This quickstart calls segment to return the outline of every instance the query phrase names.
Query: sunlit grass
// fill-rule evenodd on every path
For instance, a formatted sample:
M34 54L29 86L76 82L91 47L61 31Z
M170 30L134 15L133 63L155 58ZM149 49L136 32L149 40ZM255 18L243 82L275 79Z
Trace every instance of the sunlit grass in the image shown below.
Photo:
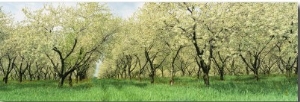
M282 76L262 77L260 81L256 81L249 76L227 76L225 81L218 80L218 77L211 77L211 87L206 87L201 80L188 77L176 78L175 84L172 86L168 85L169 78L156 78L155 84L150 84L146 78L144 81L112 79L99 79L101 80L94 79L76 84L72 87L70 87L66 84L63 88L57 88L57 81L32 81L34 82L27 81L20 83L12 81L6 85L2 83L0 85L0 100L5 101L133 101L172 101L192 101L201 100L206 101L210 100L215 101L282 101L298 101L298 92L297 77L289 78Z

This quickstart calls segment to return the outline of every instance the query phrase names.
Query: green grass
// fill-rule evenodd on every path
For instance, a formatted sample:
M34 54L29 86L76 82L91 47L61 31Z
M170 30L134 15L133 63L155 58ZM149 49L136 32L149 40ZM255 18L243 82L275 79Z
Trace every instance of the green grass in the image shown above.
M205 101L298 101L298 92L297 77L289 78L282 76L261 77L261 80L257 82L250 76L225 76L225 81L218 80L218 77L211 77L211 86L207 87L204 85L202 79L200 80L193 78L186 77L176 78L175 83L172 87L168 84L169 78L156 78L155 84L150 84L147 78L143 81L114 79L93 79L70 87L66 84L63 88L57 88L57 81L28 81L21 83L11 81L6 85L2 82L0 85L0 100L5 101L128 101L130 100L137 101L194 101L198 100Z

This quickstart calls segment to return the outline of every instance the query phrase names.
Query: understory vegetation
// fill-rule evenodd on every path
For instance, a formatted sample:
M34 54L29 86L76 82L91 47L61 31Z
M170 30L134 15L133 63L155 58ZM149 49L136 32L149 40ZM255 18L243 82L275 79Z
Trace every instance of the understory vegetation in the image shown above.
M227 80L223 81L219 80L218 77L212 77L211 82L212 84L209 88L202 84L202 80L196 78L184 77L174 78L178 81L171 86L168 83L168 78L157 78L157 84L150 84L146 78L144 81L133 80L109 79L94 79L86 80L72 87L65 87L59 88L55 86L56 81L28 81L21 83L14 81L6 85L0 84L0 99L3 101L71 101L201 101L265 101L297 101L298 99L297 95L298 91L297 81L297 77L287 78L281 75L274 76L263 76L261 81L257 82L253 76L226 76Z

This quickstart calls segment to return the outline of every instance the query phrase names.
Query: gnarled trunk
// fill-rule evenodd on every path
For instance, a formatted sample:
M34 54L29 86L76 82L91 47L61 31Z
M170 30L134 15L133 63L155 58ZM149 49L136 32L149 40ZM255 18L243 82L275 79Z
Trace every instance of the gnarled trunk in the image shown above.
M65 76L61 76L58 86L58 87L62 87L64 83L65 79L67 76L66 74Z
M208 73L204 73L203 78L205 85L208 86L210 85L209 81L209 77Z
M220 80L224 80L224 69L222 68L223 69L219 69L220 79Z
M7 74L4 78L3 76L3 80L6 85L8 82L8 76Z
M72 79L72 73L69 74L69 80L68 78L69 82L69 86L73 87L71 86L73 86Z

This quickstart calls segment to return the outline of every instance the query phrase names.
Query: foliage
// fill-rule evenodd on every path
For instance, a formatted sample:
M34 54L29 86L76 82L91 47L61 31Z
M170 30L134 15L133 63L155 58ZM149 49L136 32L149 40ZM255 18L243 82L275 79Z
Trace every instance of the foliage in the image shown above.
M219 75L222 80L224 75L239 75L250 74L255 76L258 81L260 74L286 74L290 78L293 70L297 75L298 67L298 52L297 48L298 34L298 26L297 3L223 3L211 2L207 3L181 2L174 3L150 2L145 4L140 8L128 19L122 19L112 15L106 4L98 3L78 3L74 6L69 7L64 4L60 4L56 6L52 4L45 4L43 8L36 10L31 10L28 8L23 8L26 19L20 22L14 23L10 15L0 11L0 65L0 76L5 77L2 79L21 79L30 80L51 79L60 79L61 86L68 75L68 80L77 79L83 79L87 76L91 76L96 61L101 61L99 78L103 78L136 79L151 78L151 83L158 82L153 80L161 77L171 77L172 82L180 75L200 78L203 74L205 85L209 85L209 77Z

